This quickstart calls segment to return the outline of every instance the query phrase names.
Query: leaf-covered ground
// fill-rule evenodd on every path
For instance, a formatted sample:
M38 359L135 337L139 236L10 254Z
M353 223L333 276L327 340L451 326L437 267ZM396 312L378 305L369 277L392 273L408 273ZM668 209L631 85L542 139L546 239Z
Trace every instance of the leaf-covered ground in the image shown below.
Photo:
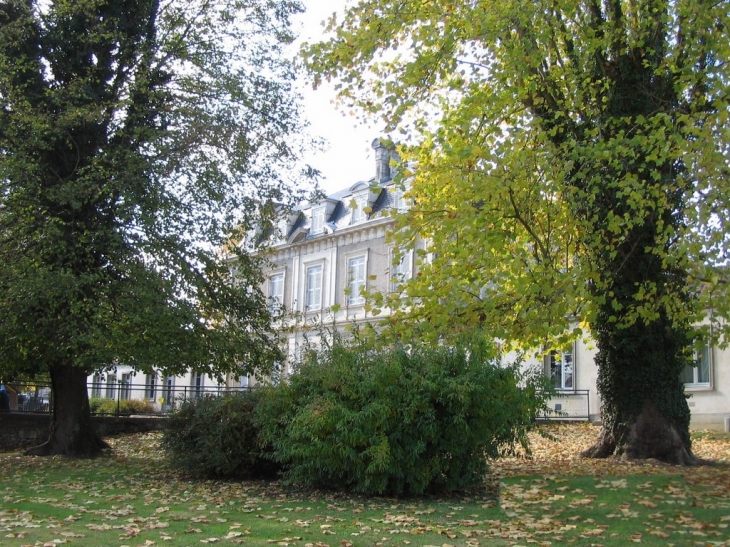
M360 498L343 494L291 490L277 483L205 481L192 480L168 468L159 447L159 434L134 435L112 439L113 453L93 461L76 461L63 458L27 458L16 452L0 454L0 545L13 547L98 546L184 546L217 543L224 545L280 545L296 547L415 546L614 546L634 544L662 546L730 546L730 436L723 434L695 434L694 450L701 457L720 461L715 465L684 469L653 462L635 463L612 460L587 460L576 455L591 443L599 429L587 424L549 426L550 439L532 436L532 457L515 457L494 462L492 482L500 484L498 504L488 490L468 495L419 499Z

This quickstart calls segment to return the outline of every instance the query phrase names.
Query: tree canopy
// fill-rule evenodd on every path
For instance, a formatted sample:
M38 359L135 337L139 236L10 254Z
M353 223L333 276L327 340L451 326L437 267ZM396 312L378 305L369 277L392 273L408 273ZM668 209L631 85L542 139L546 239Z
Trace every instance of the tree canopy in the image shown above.
M0 370L4 377L50 372L56 390L62 377L78 376L77 384L92 371L123 364L148 372L181 373L191 368L214 375L265 368L279 356L260 286L260 260L238 245L223 245L238 240L271 209L266 204L288 200L291 194L281 175L293 167L301 143L297 99L291 88L294 72L282 51L292 40L288 18L302 9L297 1L59 0L11 0L0 5L0 337ZM75 451L91 454L88 446Z
M678 374L689 361L692 338L728 335L728 278L726 268L729 246L726 215L730 186L728 153L729 15L727 2L699 0L647 0L642 2L581 0L545 1L362 0L329 25L330 39L305 47L305 57L316 82L328 77L340 80L342 98L385 118L396 135L401 130L412 143L401 151L416 169L408 173L413 208L399 219L395 240L403 247L425 238L419 274L406 284L404 295L376 297L376 305L396 308L395 322L409 330L417 318L435 338L464 325L483 324L508 345L526 348L550 348L590 332L598 346L599 382L606 438L601 454L624 450L636 456L628 440L640 416L655 416L650 407L669 420L685 446L664 459L692 462L688 432L689 413Z

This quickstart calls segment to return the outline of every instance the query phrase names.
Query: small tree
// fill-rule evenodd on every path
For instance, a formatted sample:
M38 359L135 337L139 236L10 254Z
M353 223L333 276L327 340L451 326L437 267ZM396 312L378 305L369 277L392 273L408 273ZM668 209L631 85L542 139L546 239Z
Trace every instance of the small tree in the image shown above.
M292 135L299 127L295 97L291 92L292 69L280 51L292 39L288 29L289 17L300 10L299 3L287 0L236 2L129 0L11 0L0 5L0 337L0 368L4 375L49 373L53 390L53 420L49 442L29 453L95 456L104 445L91 426L86 381L90 372L121 363L145 372L181 373L191 368L214 375L265 370L279 355L264 299L260 291L260 261L237 244L268 211L266 204L288 196L278 173L295 158ZM231 263L235 262L237 282L232 282ZM217 250L230 241L225 258Z

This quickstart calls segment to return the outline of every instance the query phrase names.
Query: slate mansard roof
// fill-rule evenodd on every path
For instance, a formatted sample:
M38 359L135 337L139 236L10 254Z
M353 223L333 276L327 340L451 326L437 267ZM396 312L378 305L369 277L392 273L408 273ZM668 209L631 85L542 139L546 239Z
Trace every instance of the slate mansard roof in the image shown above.
M378 138L373 143L373 147L376 151L376 176L367 181L362 181L329 195L317 202L304 203L283 219L278 228L278 241L274 245L289 244L316 239L371 220L386 217L392 209L400 207L398 201L403 195L391 177L390 160L398 158L393 148L386 148ZM322 229L316 232L312 232L313 215L316 210L323 210Z

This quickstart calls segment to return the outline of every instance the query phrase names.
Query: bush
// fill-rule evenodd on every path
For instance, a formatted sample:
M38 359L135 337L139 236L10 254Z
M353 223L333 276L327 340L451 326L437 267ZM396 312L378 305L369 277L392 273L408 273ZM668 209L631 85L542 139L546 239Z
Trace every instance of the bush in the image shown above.
M269 478L276 475L281 466L264 456L266 452L259 440L258 432L253 420L253 411L261 397L255 390L228 396L205 396L184 402L177 411L170 416L167 427L163 433L162 446L167 452L172 464L190 474L211 478Z
M93 414L127 415L136 414L150 414L156 411L154 405L148 401L132 399L123 399L119 400L108 398L91 398L89 401L91 412Z
M363 348L349 348L338 341L318 353L309 353L309 359L287 385L269 389L257 408L256 415L262 436L274 446L274 458L287 466L285 477L292 484L350 490L366 494L395 495L458 490L482 485L487 468L487 461L526 442L526 434L547 397L539 375L523 376L516 365L505 368L497 366L497 352L494 345L482 339L471 338L448 348L429 349L424 347L398 348L376 351Z

